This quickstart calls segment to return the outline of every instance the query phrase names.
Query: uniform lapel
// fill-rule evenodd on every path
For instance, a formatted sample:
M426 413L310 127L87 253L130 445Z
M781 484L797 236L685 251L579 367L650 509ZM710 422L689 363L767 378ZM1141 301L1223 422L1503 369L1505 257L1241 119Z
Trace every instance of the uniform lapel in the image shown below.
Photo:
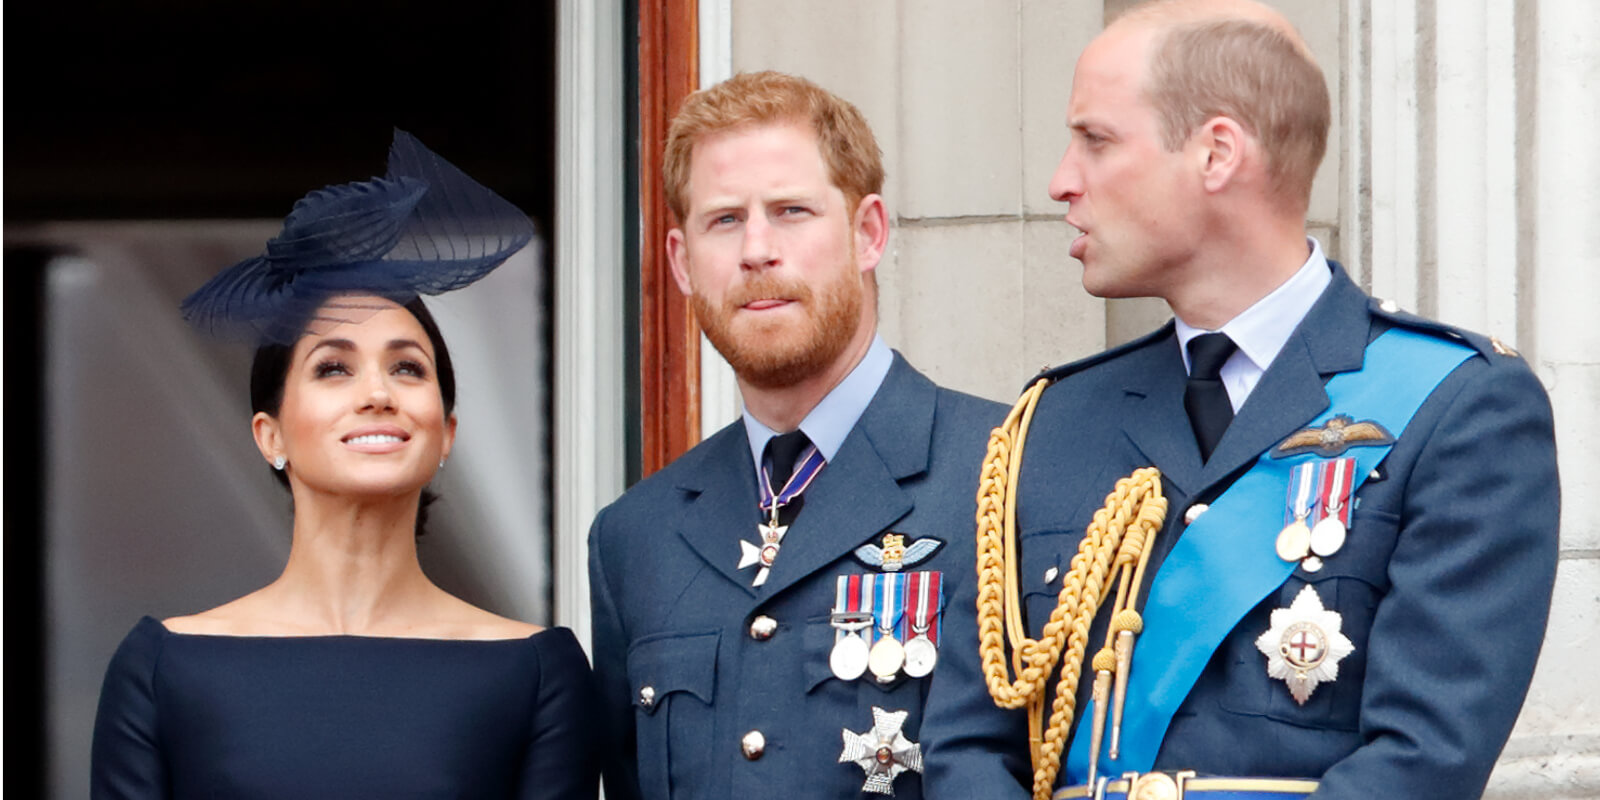
M737 422L715 435L693 454L701 462L684 470L678 488L689 494L688 505L678 521L678 534L709 564L753 597L756 593L752 586L757 567L738 570L741 551L739 540L755 542L760 519L753 465L743 424ZM787 554L787 538L783 552Z
M791 526L767 583L757 591L770 598L856 549L912 510L914 498L898 484L901 479L927 471L936 393L935 386L896 354L893 365L876 395L833 459L806 492L804 508Z
M1192 494L1198 483L1202 467L1197 443L1183 405L1183 397L1186 375L1170 323L1167 338L1131 357L1127 366L1128 379L1125 385L1126 405L1121 413L1124 432L1148 461L1160 470L1168 483L1185 494Z
M1349 279L1336 263L1329 287L1297 327L1239 411L1202 472L1201 480L1207 485L1220 480L1258 458L1260 454L1305 425L1330 405L1323 384L1335 373L1360 369L1371 323L1366 310L1366 297Z

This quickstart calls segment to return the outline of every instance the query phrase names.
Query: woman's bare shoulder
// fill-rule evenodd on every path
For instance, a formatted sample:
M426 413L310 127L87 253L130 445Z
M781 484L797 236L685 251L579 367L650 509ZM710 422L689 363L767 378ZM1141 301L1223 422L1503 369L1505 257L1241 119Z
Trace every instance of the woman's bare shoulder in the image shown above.
M523 639L544 631L544 627L499 615L453 597L457 605L448 615L450 632L449 638L482 640Z
M289 625L282 619L271 614L270 604L262 602L261 592L257 591L216 607L190 615L174 616L161 620L162 625L171 633L202 635L249 636L283 636L304 635L306 631L297 626Z

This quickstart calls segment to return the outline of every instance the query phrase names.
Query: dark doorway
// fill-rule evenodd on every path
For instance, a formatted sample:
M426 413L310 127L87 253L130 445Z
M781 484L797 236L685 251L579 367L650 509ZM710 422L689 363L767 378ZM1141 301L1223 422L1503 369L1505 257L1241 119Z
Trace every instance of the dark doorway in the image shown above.
M69 2L19 4L7 8L5 171L6 221L105 218L268 218L284 216L291 202L313 187L381 174L389 129L400 126L515 203L550 230L553 188L555 5L536 2L388 2L247 0L225 3L172 0L168 2Z
M17 4L6 9L4 180L6 433L5 552L6 735L30 745L6 772L4 788L19 797L79 797L87 795L87 726L92 723L93 690L61 690L65 670L101 671L110 652L52 649L64 626L127 628L142 612L157 616L199 609L155 604L119 609L128 619L78 619L50 600L62 559L51 560L50 510L63 496L49 485L60 430L49 377L63 359L105 364L105 353L51 352L50 341L93 342L93 337L51 338L51 271L67 260L108 252L131 254L127 262L100 260L97 275L157 266L137 283L163 304L263 240L298 198L313 188L382 174L391 128L407 129L434 150L529 213L544 238L516 287L533 291L524 307L501 296L492 313L503 325L461 335L485 356L501 348L536 351L537 392L520 391L518 412L548 420L549 267L555 186L556 3L541 2L286 2L162 2L72 2ZM547 623L549 574L526 580L542 597L506 601L505 579L452 553L451 500L460 526L471 531L508 527L470 490L445 484L445 526L432 530L440 584L490 609ZM196 350L158 352L165 359L204 362L198 369L158 372L155 382L220 374L243 385L242 354L203 343ZM536 486L543 518L526 521L549 548L548 430L540 427L538 450L515 458L541 461ZM181 562L205 592L235 592L236 582ZM106 469L112 476L144 471L176 483L169 465L133 460L138 468ZM205 433L186 445L197 451L239 448ZM128 325L89 313L113 338ZM449 479L469 483L474 467L465 461ZM94 296L117 298L121 282L112 282ZM257 541L250 547L271 553L278 543ZM484 315L475 308L456 311L461 319ZM152 563L173 558L146 550ZM218 431L237 422L230 411ZM506 381L483 373L483 383Z

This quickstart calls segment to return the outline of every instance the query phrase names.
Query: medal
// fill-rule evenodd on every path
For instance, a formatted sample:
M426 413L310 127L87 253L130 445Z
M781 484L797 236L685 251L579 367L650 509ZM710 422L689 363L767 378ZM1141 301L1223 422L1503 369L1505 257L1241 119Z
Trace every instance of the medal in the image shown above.
M937 663L937 648L924 632L919 632L904 645L904 670L909 677L920 678L930 675Z
M1288 608L1272 611L1270 628L1255 641L1256 647L1268 658L1267 671L1270 678L1284 680L1297 704L1304 705L1321 682L1333 682L1337 678L1339 661L1354 651L1354 645L1341 633L1342 619L1337 612L1326 610L1313 586L1306 585Z
M843 728L843 748L838 764L853 762L865 770L866 780L861 791L893 796L893 780L906 771L922 772L922 758L919 744L906 739L902 729L908 712L904 710L889 712L877 707L872 707L874 726L869 731L858 734Z
M843 620L840 615L835 615L831 623L845 633L837 640L830 654L829 663L831 672L841 681L852 681L864 674L869 664L869 648L860 632L871 625L871 619L859 615L846 615Z
M1325 557L1331 556L1338 552L1342 547L1346 538L1346 529L1337 517L1329 516L1321 520L1311 529L1308 542L1310 551L1316 556Z
M869 668L879 682L887 683L894 680L904 662L904 648L895 635L905 608L905 575L896 573L887 573L877 576L865 576L865 583L876 585L868 590L872 597L876 641L872 646L869 657Z
M1311 531L1302 519L1296 519L1282 530L1276 539L1276 552L1280 559L1290 562L1301 560L1308 554Z
M813 443L803 452L793 473L781 490L774 492L769 469L765 466L761 467L759 485L760 495L759 506L767 515L767 522L758 526L758 538L756 543L739 540L741 553L738 569L759 565L751 586L759 587L765 583L781 547L781 542L789 526L780 525L779 509L802 494L827 462Z
M1322 558L1332 556L1340 550L1346 540L1351 488L1352 483L1350 479L1354 464L1354 458L1341 458L1323 464L1323 492L1319 503L1323 516L1312 529L1309 544L1311 552Z
M1303 463L1292 468L1289 482L1288 513L1292 519L1276 538L1276 554L1284 561L1298 561L1306 557L1310 550L1310 529L1306 522L1315 496L1314 489L1316 474L1313 463Z
M789 527L777 525L776 509L774 508L771 524L758 525L760 545L756 545L740 539L741 554L738 569L743 569L760 564L751 586L762 586L766 581L773 563L780 549L782 540Z
M869 645L862 633L873 626L873 616L870 610L863 610L862 595L863 578L871 576L853 575L840 575L836 580L836 604L829 623L836 629L835 642L829 657L829 666L834 676L843 681L854 681L866 672L869 660Z
M876 641L870 650L868 664L869 668L880 683L887 683L893 681L905 660L905 649L891 633Z
M931 673L936 665L938 657L937 646L931 635L937 635L932 629L942 604L942 574L937 572L917 572L908 576L907 604L910 618L908 622L912 634L904 646L904 671L913 678L921 678Z

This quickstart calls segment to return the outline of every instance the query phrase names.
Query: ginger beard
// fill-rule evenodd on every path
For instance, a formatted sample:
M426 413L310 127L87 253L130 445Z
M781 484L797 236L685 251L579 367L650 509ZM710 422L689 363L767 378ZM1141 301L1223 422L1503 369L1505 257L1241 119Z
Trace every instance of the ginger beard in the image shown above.
M781 388L795 384L822 371L839 358L853 338L860 323L864 297L863 274L856 267L853 255L844 269L837 270L836 277L814 287L802 281L784 281L769 272L755 272L718 306L700 292L693 293L691 300L695 314L712 345L725 357L741 380L763 388ZM755 300L776 297L791 300L803 314L798 322L790 314L741 318L740 307Z

